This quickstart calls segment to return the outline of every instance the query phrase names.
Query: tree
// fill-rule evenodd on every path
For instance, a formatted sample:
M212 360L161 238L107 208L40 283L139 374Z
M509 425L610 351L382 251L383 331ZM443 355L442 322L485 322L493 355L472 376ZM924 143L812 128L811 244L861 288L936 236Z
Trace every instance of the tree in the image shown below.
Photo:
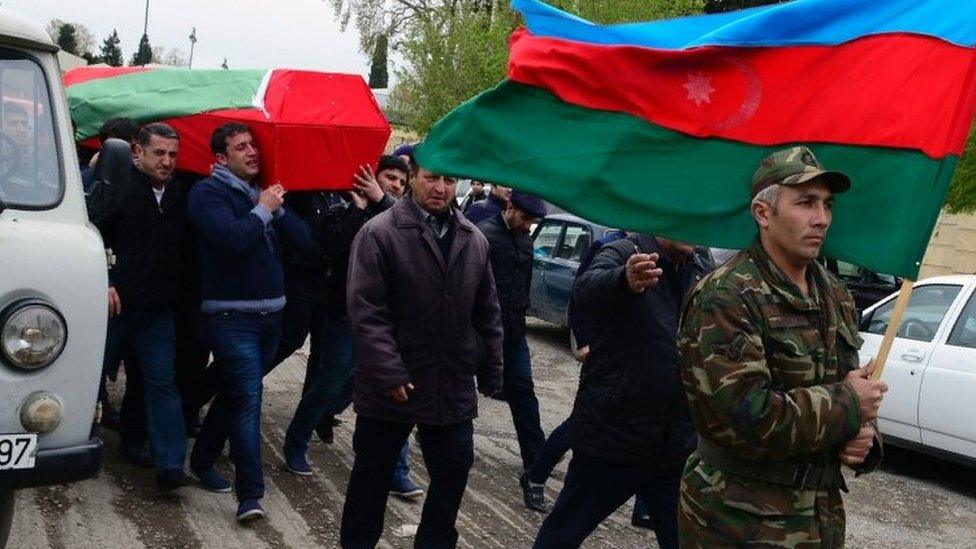
M225 70L228 70L229 68L226 56L221 64L221 68Z
M976 213L976 127L971 132L967 141L966 149L959 162L944 204L946 211L950 213Z
M408 2L399 2L382 17L374 13L358 13L357 26L365 19L373 18L388 22L395 31L391 36L391 43L401 54L407 65L396 70L397 84L391 93L390 106L410 129L425 134L434 122L464 101L497 83L505 77L508 57L508 38L519 23L517 15L511 11L504 0L427 0L426 4L408 4L418 8L411 12L401 6ZM559 0L552 3L558 7L563 6L582 17L602 23L646 20L700 13L704 0L617 0L613 2L602 0ZM375 22L363 23L366 27L379 26ZM422 11L421 6L436 6ZM361 0L359 7L365 6L365 0Z
M164 55L160 52L159 56L156 60L156 62L166 65L181 67L187 67L189 63L185 52L178 48L172 48Z
M130 62L130 66L142 66L153 62L153 51L147 34L142 34L138 48Z
M369 79L369 87L375 89L388 87L388 40L385 36L381 36L376 41L371 64Z
M108 65L115 67L121 67L124 63L123 54L120 47L120 38L117 32L117 29L113 29L113 33L104 40L100 49L100 61Z
M75 22L66 22L56 18L50 21L45 28L51 39L60 45L59 38L63 26L70 25L73 27L74 47L70 50L63 48L62 49L76 55L86 57L86 53L91 56L96 44L94 36L91 32L85 25Z
M56 39L56 43L61 50L74 55L79 55L77 40L75 36L75 27L69 23L64 23L58 30L58 34Z

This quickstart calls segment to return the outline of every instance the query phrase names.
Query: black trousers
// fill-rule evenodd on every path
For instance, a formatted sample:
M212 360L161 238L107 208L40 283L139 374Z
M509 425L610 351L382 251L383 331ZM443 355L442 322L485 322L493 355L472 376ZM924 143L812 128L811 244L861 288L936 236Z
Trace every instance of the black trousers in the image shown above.
M368 418L360 415L357 419L353 441L355 460L346 495L341 525L340 542L344 549L373 549L382 535L389 485L401 448L414 427L412 423L397 423ZM458 512L474 457L472 421L467 421L456 425L444 426L417 425L420 444L430 481L414 546L426 549L453 548L457 545L458 534L455 525Z
M535 541L534 549L567 548L577 548L608 517L636 493L641 496L651 519L660 549L678 549L677 522L677 512L682 465L665 470L656 470L645 465L605 461L574 451L563 487L551 512L543 523Z
M174 367L175 380L181 399L184 419L188 428L199 427L200 408L206 403L198 397L200 379L207 367L210 357L210 347L206 342L206 338L203 315L200 311L200 301L185 297L183 301L177 308L174 314L176 341Z

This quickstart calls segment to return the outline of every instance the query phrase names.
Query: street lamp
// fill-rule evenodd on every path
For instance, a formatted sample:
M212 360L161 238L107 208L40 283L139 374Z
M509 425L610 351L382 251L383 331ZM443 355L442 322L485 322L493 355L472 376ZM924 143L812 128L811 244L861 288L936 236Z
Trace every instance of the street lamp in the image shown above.
M146 0L145 12L144 27L144 35L148 36L148 26L149 4L149 0Z
M188 68L192 69L193 56L195 43L197 42L195 28L194 26L189 36L189 39L191 43L191 47L189 59L189 64Z

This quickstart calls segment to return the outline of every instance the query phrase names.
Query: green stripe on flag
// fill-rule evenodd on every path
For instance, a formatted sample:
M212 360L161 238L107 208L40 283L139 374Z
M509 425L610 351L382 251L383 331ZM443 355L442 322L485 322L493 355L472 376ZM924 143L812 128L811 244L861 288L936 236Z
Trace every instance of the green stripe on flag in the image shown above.
M564 102L543 90L507 81L458 107L435 125L416 153L420 166L437 172L507 184L539 196L575 214L609 226L674 238L698 244L743 249L757 233L749 209L748 185L758 162L770 152L789 145L762 147L718 139L699 139L660 127L629 115L581 108ZM825 254L886 273L915 278L958 158L952 156L937 160L913 150L831 144L808 144L826 167L847 173L854 182L851 191L837 198L833 222L825 247Z
M105 121L117 117L130 117L140 123L228 108L246 108L251 106L266 70L211 70L156 69L89 81L67 87L67 93L71 117L76 126L75 139L82 140L94 136Z

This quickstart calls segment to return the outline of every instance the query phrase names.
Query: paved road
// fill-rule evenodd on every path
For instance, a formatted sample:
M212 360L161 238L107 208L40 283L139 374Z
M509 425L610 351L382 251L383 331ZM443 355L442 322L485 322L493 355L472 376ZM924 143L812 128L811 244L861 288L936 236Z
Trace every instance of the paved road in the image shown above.
M110 431L106 436L108 461L101 477L73 485L21 491L17 497L18 510L9 547L20 548L113 548L336 547L342 500L352 462L351 439L352 414L347 412L333 445L313 444L309 456L316 474L312 477L296 477L280 470L280 448L302 384L304 354L300 351L266 379L263 424L267 519L249 527L239 528L233 520L235 502L230 494L212 494L191 486L177 496L164 497L156 494L151 473L115 461L117 438ZM907 452L891 451L883 471L850 481L848 543L849 547L976 547L976 471ZM521 461L506 404L482 398L480 419L476 420L476 457L459 519L462 547L511 549L530 546L542 517L523 508L517 481ZM530 322L530 341L544 426L547 432L560 423L572 406L578 370L567 349L565 331L539 322ZM655 546L649 532L629 526L630 504L606 521L584 547L630 548ZM421 504L391 500L381 547L412 547L411 529L419 520ZM411 458L414 480L424 487L427 483L420 453L412 447ZM565 461L550 482L550 498L554 498L565 473Z

